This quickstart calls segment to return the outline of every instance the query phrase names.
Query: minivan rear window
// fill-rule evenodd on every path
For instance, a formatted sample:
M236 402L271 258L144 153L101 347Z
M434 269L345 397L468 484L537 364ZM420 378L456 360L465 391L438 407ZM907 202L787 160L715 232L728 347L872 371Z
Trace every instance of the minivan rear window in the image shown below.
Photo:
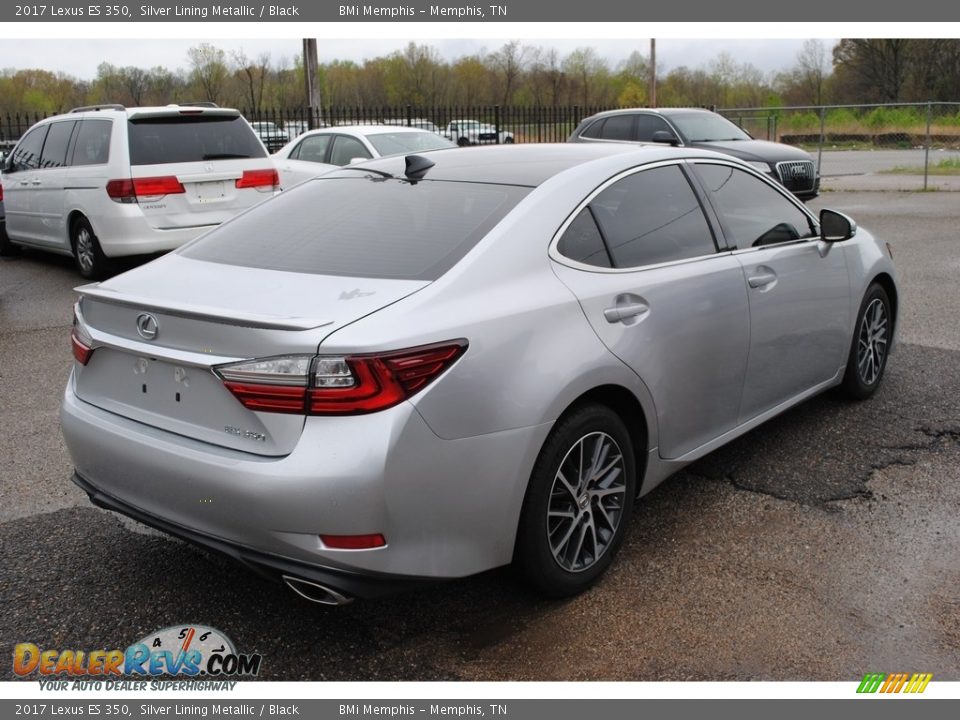
M239 116L207 115L170 115L158 117L136 118L129 121L129 146L132 165L152 165L229 159L266 158L266 152L245 120Z
M401 180L361 177L316 178L257 206L180 250L185 257L231 265L313 274L433 281L451 268L531 191L528 187L444 181L423 181L411 183Z

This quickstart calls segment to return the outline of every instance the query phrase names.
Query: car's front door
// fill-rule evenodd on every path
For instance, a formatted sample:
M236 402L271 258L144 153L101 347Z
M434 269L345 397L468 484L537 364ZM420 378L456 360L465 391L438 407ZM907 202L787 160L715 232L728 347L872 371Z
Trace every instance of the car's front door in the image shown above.
M3 178L6 221L6 231L11 238L34 242L42 238L41 227L35 208L36 189L40 182L38 177L41 153L49 125L44 124L29 131L19 142L12 154L9 167Z
M703 209L682 168L676 163L648 167L610 182L592 197L562 232L553 251L555 272L577 297L593 329L611 352L635 371L647 386L656 404L660 455L677 459L736 426L749 342L748 302L739 262L728 253L719 254Z
M742 265L745 285L749 298L751 325L750 353L739 421L746 422L805 391L834 379L844 364L849 342L851 301L844 246L822 242L812 217L794 200L773 185L734 164L721 161L698 161L694 166L716 210L728 244L737 248L734 255Z

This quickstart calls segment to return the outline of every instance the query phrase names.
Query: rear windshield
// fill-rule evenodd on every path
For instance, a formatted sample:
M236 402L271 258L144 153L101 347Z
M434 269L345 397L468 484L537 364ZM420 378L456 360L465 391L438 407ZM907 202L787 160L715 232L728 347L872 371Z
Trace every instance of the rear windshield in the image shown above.
M235 221L227 223L180 251L186 257L231 265L314 274L433 281L448 271L531 190L526 187L439 181L410 182L359 175L355 177L316 178L253 208Z
M151 165L242 158L266 158L265 151L250 127L242 117L234 116L173 115L160 117L132 119L129 123L129 146L132 165Z

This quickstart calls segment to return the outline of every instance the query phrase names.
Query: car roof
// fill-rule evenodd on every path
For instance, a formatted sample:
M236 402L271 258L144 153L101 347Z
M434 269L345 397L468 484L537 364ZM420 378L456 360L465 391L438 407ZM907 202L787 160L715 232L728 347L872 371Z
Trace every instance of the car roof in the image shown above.
M420 128L395 125L381 124L367 124L361 125L354 125L334 126L326 128L315 129L301 135L300 137L307 137L311 135L336 133L358 135L366 136L370 135L390 133L407 133L434 134Z
M729 160L729 157L708 151L683 149L660 145L645 145L626 143L566 143L562 144L514 144L445 149L415 154L428 158L436 164L426 172L425 179L530 186L538 186L554 176L576 166L617 155L635 155L623 166L680 158L709 156ZM367 167L387 172L400 178L404 177L405 165L403 154L348 166L352 169ZM327 176L338 175L338 170Z
M188 116L209 116L240 117L240 112L233 108L184 105L171 104L164 106L125 107L120 105L108 105L80 107L64 113L47 118L46 121L80 117L113 116L122 115L129 119L183 115Z
M605 111L597 113L589 117L595 118L636 113L644 113L655 114L668 117L686 115L717 115L713 111L703 108L685 107L687 108L625 108Z

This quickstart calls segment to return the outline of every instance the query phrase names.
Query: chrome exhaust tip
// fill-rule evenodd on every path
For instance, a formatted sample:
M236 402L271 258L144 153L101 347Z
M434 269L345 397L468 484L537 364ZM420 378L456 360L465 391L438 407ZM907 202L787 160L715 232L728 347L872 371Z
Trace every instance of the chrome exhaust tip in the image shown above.
M337 591L315 582L291 576L283 575L282 579L289 588L302 597L312 602L326 605L339 606L349 604L354 598L348 597Z

